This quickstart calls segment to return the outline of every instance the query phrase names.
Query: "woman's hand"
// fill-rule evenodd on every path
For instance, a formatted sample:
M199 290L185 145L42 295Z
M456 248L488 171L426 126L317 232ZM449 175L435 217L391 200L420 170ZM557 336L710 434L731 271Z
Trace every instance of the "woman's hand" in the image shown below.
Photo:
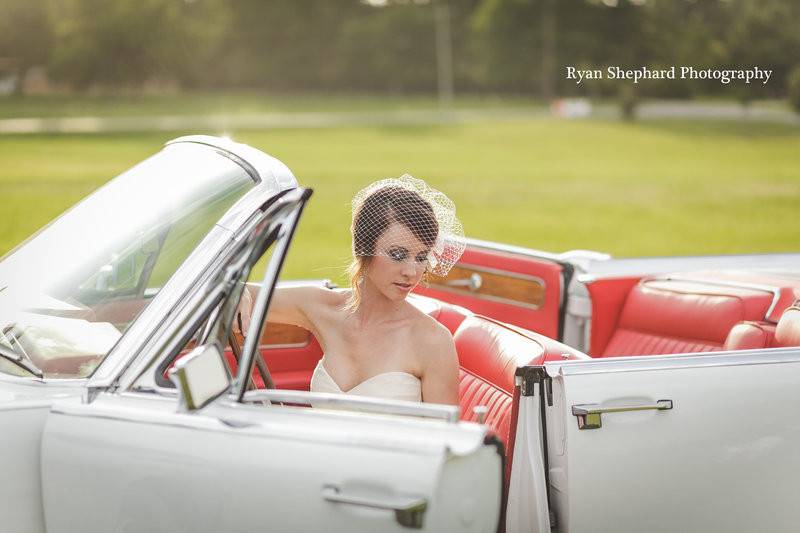
M242 337L244 337L249 328L253 306L253 298L248 286L245 284L241 298L234 317L232 329L233 333Z

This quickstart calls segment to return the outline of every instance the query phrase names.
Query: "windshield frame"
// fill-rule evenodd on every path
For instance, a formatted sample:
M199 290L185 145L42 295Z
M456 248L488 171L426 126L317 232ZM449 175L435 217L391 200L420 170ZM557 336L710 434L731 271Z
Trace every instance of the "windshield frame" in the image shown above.
M282 162L253 148L224 139L209 137L187 137L172 141L166 144L191 143L224 157L243 169L243 173L253 180L251 186L227 208L184 259L141 313L131 321L128 327L105 354L98 366L85 376L37 376L0 373L0 380L24 383L56 383L65 385L96 380L107 380L115 371L125 367L139 346L145 342L157 325L172 313L177 302L182 301L186 292L219 257L234 237L236 228L240 223L245 212L252 212L255 203L262 204L278 192L297 187L296 179ZM62 217L58 217L2 257L7 258ZM64 214L72 212L83 200L66 210Z
M172 344L179 332L214 289L214 282L220 283L221 274L243 248L252 249L265 243L269 233L277 228L289 229L289 235L280 235L274 245L282 245L281 254L285 255L292 231L297 225L299 212L310 194L310 189L298 188L278 195L264 203L261 207L240 230L225 251L219 254L213 266L207 269L203 279L192 285L180 304L176 305L175 312L148 341L129 364L111 384L92 379L88 385L93 389L111 388L128 392L158 392L164 395L176 395L175 388L159 387L155 375L166 361L175 356L175 348ZM247 272L264 252L257 250L248 259ZM178 341L177 350L184 346Z

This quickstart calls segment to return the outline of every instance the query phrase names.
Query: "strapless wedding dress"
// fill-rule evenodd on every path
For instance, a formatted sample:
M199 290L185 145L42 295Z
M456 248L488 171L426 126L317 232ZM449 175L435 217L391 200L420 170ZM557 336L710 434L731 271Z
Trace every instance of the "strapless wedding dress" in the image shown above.
M344 392L328 373L320 359L313 372L310 385L310 392L349 394L373 397L421 402L422 398L421 389L421 380L412 374L398 371L381 373L370 377Z

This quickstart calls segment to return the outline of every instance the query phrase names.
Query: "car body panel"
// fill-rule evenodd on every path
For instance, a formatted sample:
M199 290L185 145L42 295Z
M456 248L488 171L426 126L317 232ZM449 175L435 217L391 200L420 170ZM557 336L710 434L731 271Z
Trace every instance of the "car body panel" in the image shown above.
M800 427L785 410L800 401L800 349L784 349L768 351L734 352L705 355L671 355L546 364L545 368L552 380L552 406L546 409L552 505L557 513L560 532L597 531L789 531L797 525L791 512L797 492L797 473L800 469ZM603 413L600 429L580 429L571 408L587 404L611 407L652 405L660 400L672 400L672 409Z
M48 532L135 530L160 531L248 531L266 526L281 531L402 531L392 512L333 504L322 499L322 487L330 484L362 495L413 494L429 500L422 531L492 531L499 515L483 512L499 494L499 455L482 444L486 429L474 424L453 425L444 421L293 407L246 406L225 400L194 414L176 413L174 399L155 399L142 395L100 395L91 405L68 401L54 406L42 443L43 484ZM456 490L468 482L475 490L467 492ZM264 502L272 509L283 512L264 512ZM499 499L492 506L499 513Z

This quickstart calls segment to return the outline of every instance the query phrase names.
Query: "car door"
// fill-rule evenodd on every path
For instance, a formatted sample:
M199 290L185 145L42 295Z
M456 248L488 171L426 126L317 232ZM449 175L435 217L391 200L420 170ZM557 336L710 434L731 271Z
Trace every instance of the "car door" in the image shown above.
M275 207L274 219L256 224L251 246L231 251L231 260L219 266L219 276L203 290L197 289L152 338L152 358L141 355L112 387L89 393L83 400L59 402L49 413L42 439L42 486L47 532L168 531L327 531L384 532L417 529L425 531L496 531L500 516L502 456L483 425L458 422L457 407L274 390L246 390L258 348L257 335L248 336L236 378L232 380L230 390L205 407L190 412L183 408L176 391L163 383L163 371L188 343L225 342L248 270L260 258L259 246L272 240L265 278L254 308L253 321L263 318L289 242L306 196L288 194Z
M465 252L446 277L431 277L417 288L416 292L465 307L475 312L561 340L563 333L563 315L564 289L568 284L573 272L572 265L555 255L522 248L468 239Z
M800 487L800 425L792 414L792 407L800 402L800 352L797 348L713 354L611 358L602 360L548 363L544 369L546 451L551 505L560 532L606 531L797 531L797 522L793 512ZM522 425L536 426L538 413L529 413Z

